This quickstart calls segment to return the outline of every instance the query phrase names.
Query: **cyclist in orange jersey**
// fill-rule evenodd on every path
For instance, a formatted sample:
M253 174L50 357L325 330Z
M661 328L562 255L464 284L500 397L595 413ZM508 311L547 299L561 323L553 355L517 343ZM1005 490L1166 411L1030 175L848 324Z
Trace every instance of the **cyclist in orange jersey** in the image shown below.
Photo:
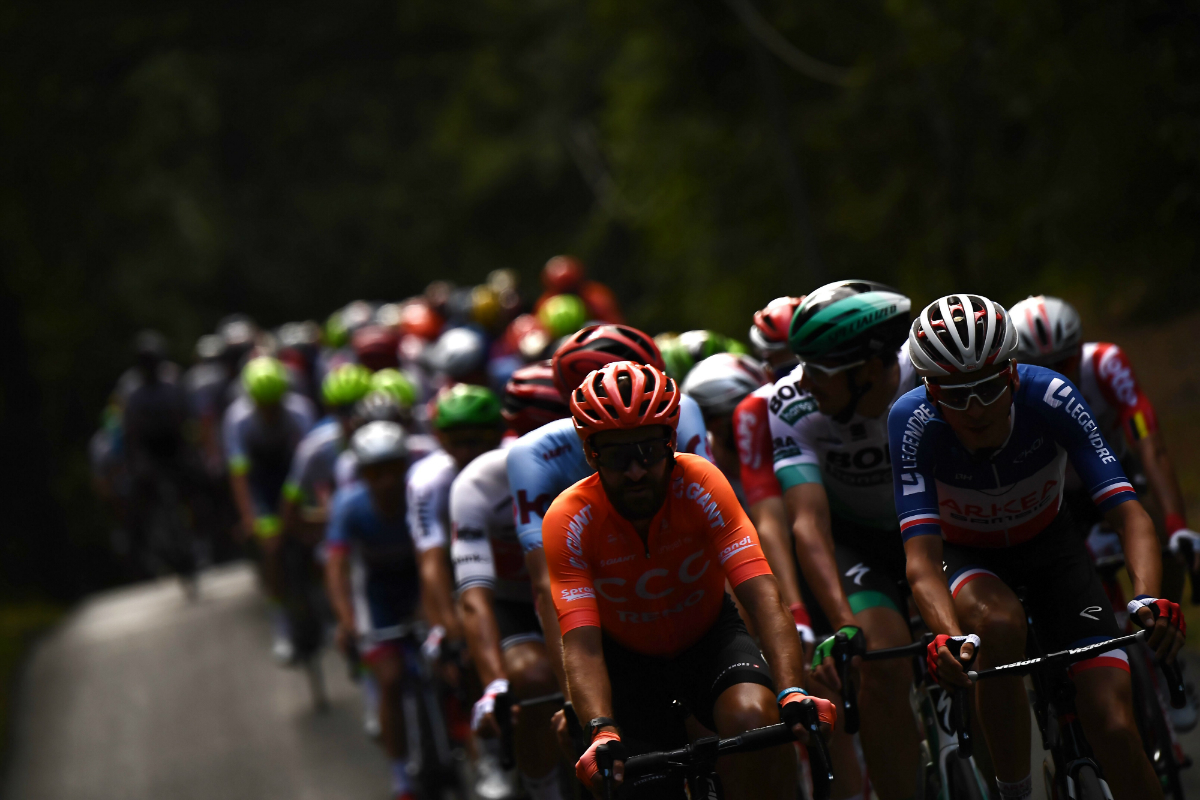
M804 700L801 645L753 528L720 470L703 458L674 452L680 393L676 383L655 367L618 361L590 373L571 395L571 411L589 463L598 471L561 494L550 507L543 524L543 541L562 638L565 671L573 705L585 727L585 752L575 768L580 779L598 793L601 787L595 756L598 745L616 739L628 754L686 745L685 721L671 706L677 700L699 724L725 738L779 721L779 705ZM730 798L793 798L797 787L792 748L780 747L728 759L721 771ZM723 588L728 581L762 637L761 653ZM830 702L815 698L825 728L837 715ZM624 765L618 760L613 772L619 781Z

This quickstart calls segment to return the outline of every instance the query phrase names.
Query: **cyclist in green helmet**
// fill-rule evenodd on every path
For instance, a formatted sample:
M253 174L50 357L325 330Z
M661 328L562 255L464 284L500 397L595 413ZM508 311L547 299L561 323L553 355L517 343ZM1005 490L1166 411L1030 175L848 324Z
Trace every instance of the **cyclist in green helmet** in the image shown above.
M268 357L257 357L248 362L242 371L241 384L245 393L230 405L223 420L223 435L232 491L245 535L253 535L261 554L261 565L264 587L275 604L275 656L282 661L290 660L292 650L285 619L278 605L281 594L279 559L280 534L282 530L281 497L297 447L315 423L315 408L307 398L291 390L288 370L279 360Z
M413 381L401 371L394 369L387 368L375 372L371 377L371 389L388 392L396 401L403 412L409 412L417 400L417 390Z
M537 315L539 320L547 329L553 338L557 339L575 332L582 328L588 320L588 313L584 302L577 296L573 294L560 294L549 298L540 308Z
M327 374L322 384L322 398L325 406L336 414L343 410L348 411L372 389L372 374L366 367L355 363L347 363L336 367Z
M798 563L802 594L818 637L845 630L856 649L899 646L911 642L906 601L896 586L905 578L905 558L894 506L887 428L888 412L893 402L919 383L906 352L911 300L889 287L871 281L849 280L829 284L809 294L794 312L788 332L789 345L801 364L776 383L769 410L775 472L784 495ZM874 788L882 800L913 797L918 759L918 735L908 700L912 675L910 665L902 660L864 662L858 670L862 747ZM818 644L814 657L817 681L832 690L841 689L829 654L833 639ZM835 750L852 752L843 735Z

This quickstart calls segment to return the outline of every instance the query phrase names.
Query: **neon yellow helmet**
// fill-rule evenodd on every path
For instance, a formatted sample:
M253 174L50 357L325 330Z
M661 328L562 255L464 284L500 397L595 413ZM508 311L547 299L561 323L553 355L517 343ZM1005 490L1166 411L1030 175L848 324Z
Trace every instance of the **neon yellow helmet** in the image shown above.
M341 407L350 406L358 402L371 390L372 376L367 368L359 364L348 363L331 370L322 382L322 395L325 405L331 407Z
M416 388L411 380L403 373L395 369L386 368L375 372L371 377L371 389L386 392L393 396L402 409L410 409L416 401Z
M277 359L266 356L260 356L249 361L243 369L241 376L242 385L250 398L257 404L268 405L278 402L289 389L289 377L285 366Z
M573 294L559 294L548 299L541 307L538 312L538 319L550 332L555 339L573 333L583 327L588 319L588 313L585 305L579 297Z

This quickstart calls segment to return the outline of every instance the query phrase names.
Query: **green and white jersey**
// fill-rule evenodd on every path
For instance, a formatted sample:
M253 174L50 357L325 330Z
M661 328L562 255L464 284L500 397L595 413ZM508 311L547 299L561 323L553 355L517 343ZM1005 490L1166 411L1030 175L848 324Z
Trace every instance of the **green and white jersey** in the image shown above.
M857 413L844 425L819 411L816 400L799 387L802 367L798 367L776 383L768 408L773 447L774 470L783 491L803 483L821 483L825 487L833 516L862 526L889 531L898 529L893 493L891 464L888 441L888 412L892 403L920 383L904 343L898 353L900 372L899 386L887 410L872 419Z

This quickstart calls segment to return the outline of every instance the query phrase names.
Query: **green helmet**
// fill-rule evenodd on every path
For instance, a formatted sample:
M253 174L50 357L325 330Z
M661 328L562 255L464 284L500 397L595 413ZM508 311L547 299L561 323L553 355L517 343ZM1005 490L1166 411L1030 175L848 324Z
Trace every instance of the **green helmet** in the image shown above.
M378 390L386 392L392 395L401 408L406 409L411 408L416 400L416 388L411 380L403 373L396 369L386 368L374 373L371 377L371 390Z
M548 299L541 307L538 312L538 319L549 331L554 339L576 332L588 321L588 313L585 305L579 297L573 294L559 294Z
M678 334L661 334L655 338L663 357L667 374L680 383L696 364L713 355L724 352L729 352L745 354L747 349L740 343L715 331L707 330L693 330Z
M322 382L322 395L325 405L331 407L343 407L353 405L363 398L372 389L372 376L369 370L360 364L346 363L330 371Z
M466 384L458 384L442 392L437 400L434 424L437 429L442 430L463 427L498 427L501 423L501 403L495 393L484 387Z
M241 379L243 387L251 399L257 404L271 404L279 401L289 389L289 377L285 366L276 358L261 356L250 360L242 370Z
M334 349L340 348L346 345L349 340L349 334L344 323L341 308L330 315L325 324L324 329L324 341L327 346Z
M906 341L910 320L911 300L892 288L876 282L861 280L845 280L828 284L807 295L805 300L797 309L790 324L788 338L790 349L801 359L845 364L867 359L882 353L893 353Z

